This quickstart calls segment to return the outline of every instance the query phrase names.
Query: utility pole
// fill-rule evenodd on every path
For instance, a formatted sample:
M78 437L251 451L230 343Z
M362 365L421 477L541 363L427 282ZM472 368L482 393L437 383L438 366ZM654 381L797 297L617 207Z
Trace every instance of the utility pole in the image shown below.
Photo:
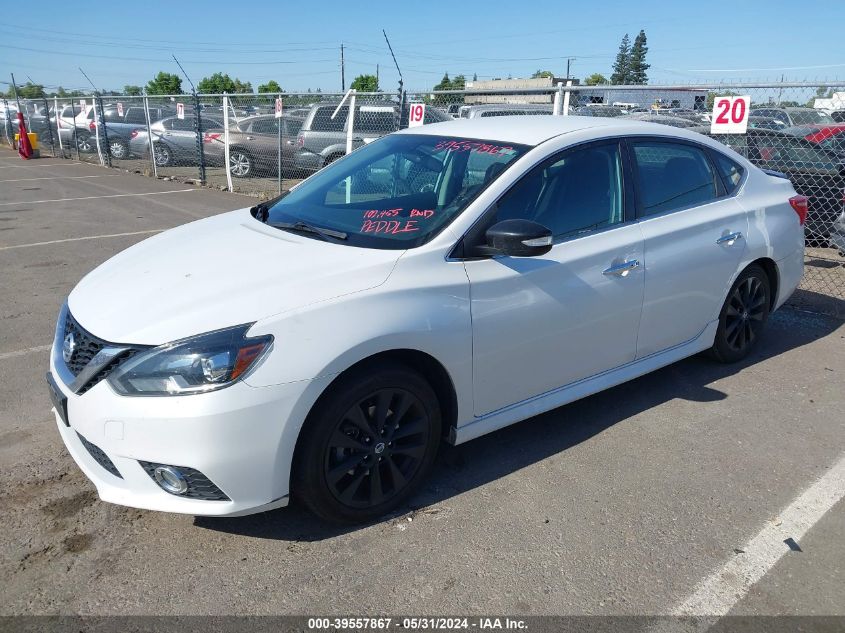
M576 60L578 58L572 57L568 57L566 61L567 61L566 79L570 79L571 76L570 73L571 62Z
M340 51L341 75L342 91L345 92L345 75L344 52L344 46L341 42Z

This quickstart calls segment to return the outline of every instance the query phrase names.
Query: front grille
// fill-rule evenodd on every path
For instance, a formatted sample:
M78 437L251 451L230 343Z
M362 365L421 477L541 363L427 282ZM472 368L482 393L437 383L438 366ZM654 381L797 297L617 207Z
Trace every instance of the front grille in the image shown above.
M81 435L77 433L78 436L83 445L98 464L111 474L122 479L122 476L114 464L102 449L87 440Z
M78 376L90 362L104 347L113 346L113 344L94 336L81 327L68 310L65 320L63 339L72 333L74 337L75 345L74 351L66 365L74 377ZM84 393L105 378L122 363L136 354L140 348L128 348L123 352L114 357L110 363L105 366L75 392L80 395Z
M231 500L222 491L201 472L193 468L178 466L173 466L181 472L187 482L187 491L183 494L174 496L203 500L224 501ZM143 461L138 461L150 477L155 481L154 472L156 468L165 464L147 462Z
M64 334L63 339L72 333L76 344L76 347L69 361L66 363L68 368L74 376L78 375L107 343L104 341L95 337L83 329L68 312L65 321Z

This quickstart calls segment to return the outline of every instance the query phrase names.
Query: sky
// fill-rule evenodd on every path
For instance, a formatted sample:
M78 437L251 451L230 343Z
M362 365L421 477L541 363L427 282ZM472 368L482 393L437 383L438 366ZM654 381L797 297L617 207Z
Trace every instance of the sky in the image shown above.
M387 31L408 90L425 90L437 83L445 72L481 78L527 77L540 68L565 77L567 58L571 58L571 75L583 78L597 71L608 77L621 39L626 32L632 39L643 28L648 36L649 83L679 83L786 79L845 84L845 2L810 0L795 2L744 0L669 3L632 0L499 2L495 0L359 2L276 2L261 0L237 3L216 1L88 3L69 10L68 2L40 0L36 10L6 10L0 18L0 89L5 89L11 72L20 84L29 80L50 87L91 89L80 67L100 90L119 90L126 84L143 85L159 71L180 72L171 55L177 56L194 83L218 70L256 86L274 78L287 92L318 88L325 92L341 90L340 45L344 43L346 86L358 74L379 74L381 88L394 91L399 78L381 30Z

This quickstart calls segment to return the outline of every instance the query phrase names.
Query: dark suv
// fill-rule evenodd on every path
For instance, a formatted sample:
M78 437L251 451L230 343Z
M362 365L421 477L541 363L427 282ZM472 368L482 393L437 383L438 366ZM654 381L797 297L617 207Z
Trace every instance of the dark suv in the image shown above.
M320 103L313 105L305 120L297 138L297 150L294 161L296 168L304 172L314 172L346 154L346 134L349 109L345 104L333 120L331 117L339 103ZM353 131L353 150L370 141L400 129L399 112L399 104L388 101L356 104ZM449 115L432 107L425 107L424 124L452 120ZM401 128L407 126L409 108L407 103L402 114Z

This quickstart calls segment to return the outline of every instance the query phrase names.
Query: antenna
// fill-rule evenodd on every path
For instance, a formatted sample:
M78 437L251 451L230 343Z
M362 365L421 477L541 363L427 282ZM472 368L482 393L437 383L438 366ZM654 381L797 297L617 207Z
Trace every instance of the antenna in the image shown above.
M401 71L396 60L395 55L393 51L387 35L385 30L383 28L383 33L389 49L395 65L399 76L399 89L401 94L403 88L403 79Z
M81 67L77 67L83 75L93 87L95 93L99 93L100 92L88 76Z
M193 83L188 75L177 58L172 53L172 56L174 60L191 86L192 88L192 92L196 94L196 90Z

